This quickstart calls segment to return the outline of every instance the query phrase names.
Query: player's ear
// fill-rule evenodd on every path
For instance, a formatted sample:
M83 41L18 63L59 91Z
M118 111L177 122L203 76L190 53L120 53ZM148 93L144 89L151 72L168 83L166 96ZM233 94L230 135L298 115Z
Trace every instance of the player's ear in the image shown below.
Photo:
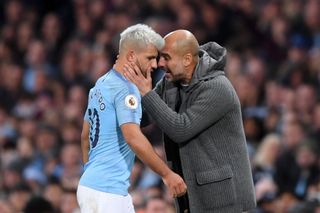
M136 53L132 50L129 50L126 55L126 58L128 62L134 62L136 57L135 54Z

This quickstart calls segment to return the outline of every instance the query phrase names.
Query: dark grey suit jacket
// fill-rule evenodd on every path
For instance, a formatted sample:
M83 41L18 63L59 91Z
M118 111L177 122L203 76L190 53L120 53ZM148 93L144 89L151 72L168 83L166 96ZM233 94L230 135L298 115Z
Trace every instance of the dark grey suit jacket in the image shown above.
M226 49L212 42L201 47L200 60L193 75L193 79L186 91L186 98L181 104L181 111L175 112L174 108L176 104L177 88L174 84L165 80L160 81L155 90L148 93L142 98L143 107L156 123L168 137L172 143L178 143L183 174L188 188L189 206L192 213L208 213L214 212L229 213L246 211L255 207L256 203L251 172L243 127L240 103L237 95L229 80L225 76L223 71L226 60Z

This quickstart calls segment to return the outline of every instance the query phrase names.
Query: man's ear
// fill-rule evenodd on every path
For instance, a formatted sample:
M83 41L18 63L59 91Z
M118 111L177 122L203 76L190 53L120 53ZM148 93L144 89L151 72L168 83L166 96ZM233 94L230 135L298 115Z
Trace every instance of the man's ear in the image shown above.
M136 58L134 51L133 50L129 50L126 55L126 58L128 62L134 62L135 60L135 56Z
M191 53L188 53L184 55L183 58L183 64L185 67L189 66L192 62L193 58Z

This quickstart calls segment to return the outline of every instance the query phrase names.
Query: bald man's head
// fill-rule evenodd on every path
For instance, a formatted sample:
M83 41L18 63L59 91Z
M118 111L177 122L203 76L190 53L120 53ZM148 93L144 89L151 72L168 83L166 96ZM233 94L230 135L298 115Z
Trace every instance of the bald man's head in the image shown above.
M165 40L166 44L168 43L175 52L180 55L184 55L188 53L190 53L194 56L196 56L198 53L199 49L199 45L197 40L193 34L190 31L186 30L177 30L170 33L165 36Z
M185 84L189 84L191 80L194 71L199 60L199 55L198 57L199 49L199 45L197 40L194 35L190 32L186 30L177 30L172 32L165 36L165 45L160 54L161 56L159 61L158 66L166 72L165 76L168 81L179 82Z

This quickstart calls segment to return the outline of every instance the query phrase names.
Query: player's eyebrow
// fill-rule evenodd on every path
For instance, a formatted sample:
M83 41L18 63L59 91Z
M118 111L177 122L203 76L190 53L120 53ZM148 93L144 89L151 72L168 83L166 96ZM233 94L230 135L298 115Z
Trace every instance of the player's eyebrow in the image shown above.
M152 55L153 56L149 56L147 57L149 60L157 58L156 56Z

